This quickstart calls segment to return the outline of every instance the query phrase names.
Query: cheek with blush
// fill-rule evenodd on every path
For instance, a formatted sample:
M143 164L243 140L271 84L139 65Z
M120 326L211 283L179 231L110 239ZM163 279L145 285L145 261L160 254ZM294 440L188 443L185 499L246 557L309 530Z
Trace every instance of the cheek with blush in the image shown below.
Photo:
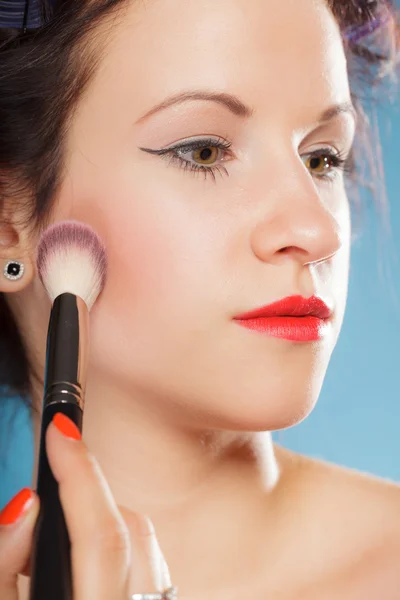
M102 225L108 253L109 267L107 283L98 308L98 319L97 342L108 355L108 360L115 362L115 353L119 354L119 364L135 365L135 369L145 368L151 358L165 364L167 356L180 353L185 345L191 343L191 331L194 314L200 320L207 313L205 295L209 290L211 271L204 258L204 230L207 225L197 222L195 231L185 211L174 212L177 203L169 202L170 211L162 207L159 196L150 198L143 194L129 197L125 197L121 194L113 212L109 211ZM164 206L169 203L164 194Z

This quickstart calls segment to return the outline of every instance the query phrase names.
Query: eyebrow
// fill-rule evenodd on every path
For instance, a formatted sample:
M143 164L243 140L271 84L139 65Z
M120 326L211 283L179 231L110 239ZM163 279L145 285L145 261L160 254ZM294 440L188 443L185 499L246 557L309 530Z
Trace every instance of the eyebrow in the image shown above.
M254 112L254 110L247 106L236 96L226 93L220 93L209 91L203 91L189 90L171 96L162 101L151 109L135 123L139 123L156 113L172 106L188 101L202 100L203 101L210 101L221 104L230 110L234 114L243 118L250 118Z
M254 108L248 106L240 100L237 96L227 93L221 93L203 90L188 90L173 95L167 98L152 108L136 121L136 124L141 123L148 118L153 115L172 106L180 104L184 102L200 100L203 101L210 101L222 105L235 115L247 119L251 117L255 112ZM317 120L319 124L333 119L341 114L350 114L356 120L356 111L352 102L345 102L332 106L324 111Z
M357 112L352 102L348 100L348 102L339 103L329 108L322 113L318 119L318 123L322 123L333 119L342 114L347 114L353 117L354 120L357 121Z

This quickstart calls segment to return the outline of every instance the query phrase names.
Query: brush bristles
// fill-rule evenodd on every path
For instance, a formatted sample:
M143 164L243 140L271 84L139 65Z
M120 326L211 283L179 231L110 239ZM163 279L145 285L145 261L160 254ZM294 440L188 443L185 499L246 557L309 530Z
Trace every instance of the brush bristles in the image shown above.
M106 252L100 237L88 226L77 221L64 221L55 224L46 229L42 235L39 243L37 255L37 267L39 276L52 302L61 294L67 292L74 294L82 298L90 311L105 284L107 268Z

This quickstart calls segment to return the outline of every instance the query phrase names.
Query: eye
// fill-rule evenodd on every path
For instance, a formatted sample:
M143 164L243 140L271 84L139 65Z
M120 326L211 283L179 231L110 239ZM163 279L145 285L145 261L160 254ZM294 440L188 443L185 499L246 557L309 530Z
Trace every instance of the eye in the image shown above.
M340 152L335 152L329 148L321 148L303 156L305 165L312 175L314 177L321 179L329 179L331 180L339 174L339 172L347 171L347 160Z
M193 159L195 162L202 161L202 164L207 165L213 164L218 158L219 152L219 148L216 146L210 146L197 150L193 150Z
M226 168L221 165L227 155L232 158L233 154L230 150L232 143L219 138L203 138L191 142L189 141L167 148L156 150L141 147L140 150L168 159L169 163L175 164L187 171L196 173L203 171L205 178L210 174L215 181L215 172L229 174ZM330 148L322 148L302 156L306 167L314 177L323 180L332 180L342 171L347 170L347 159L338 152L334 151Z
M232 144L220 138L216 139L212 138L205 138L190 142L186 142L169 148L158 150L154 150L143 148L140 149L150 153L158 155L162 157L167 157L170 163L176 163L186 171L197 172L204 172L205 178L210 174L215 179L215 172L225 172L228 176L229 174L225 167L222 167L219 163L226 160L226 155L232 158L232 153L228 151Z

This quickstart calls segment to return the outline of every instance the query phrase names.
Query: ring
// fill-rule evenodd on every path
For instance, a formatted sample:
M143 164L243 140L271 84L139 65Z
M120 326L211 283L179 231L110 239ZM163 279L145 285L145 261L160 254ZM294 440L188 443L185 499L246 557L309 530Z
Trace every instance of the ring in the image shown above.
M172 586L173 587L168 588L162 592L144 593L136 593L130 596L130 600L178 600L177 593L177 588Z

